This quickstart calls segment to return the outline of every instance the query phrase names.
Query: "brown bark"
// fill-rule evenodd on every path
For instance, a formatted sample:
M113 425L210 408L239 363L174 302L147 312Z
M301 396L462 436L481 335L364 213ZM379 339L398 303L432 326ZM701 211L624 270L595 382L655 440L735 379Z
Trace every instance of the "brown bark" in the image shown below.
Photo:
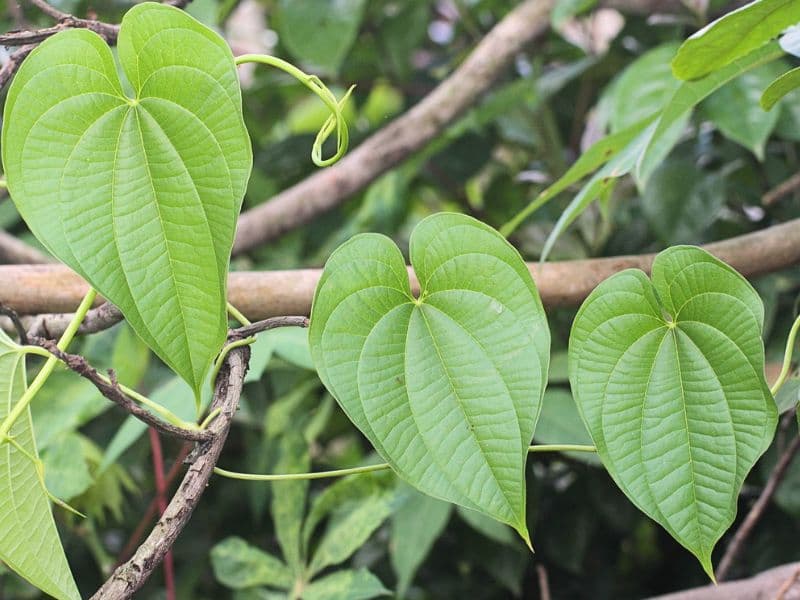
M229 300L251 320L286 315L308 315L315 287L322 271L318 269L254 272L232 272L229 278ZM87 291L87 284L66 267L55 265L0 265L0 303L22 314L39 314L74 310ZM545 306L552 307L578 305L602 281L613 274L627 268L638 268L648 272L655 254L645 254L550 263L528 263ZM727 240L710 244L704 247L746 276L755 276L779 270L800 263L800 218Z

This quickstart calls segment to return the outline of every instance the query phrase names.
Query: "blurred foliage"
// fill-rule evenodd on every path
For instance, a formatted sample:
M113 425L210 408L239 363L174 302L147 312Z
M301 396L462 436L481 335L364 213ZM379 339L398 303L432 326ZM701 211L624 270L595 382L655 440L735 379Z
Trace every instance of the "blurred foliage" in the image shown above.
M535 566L547 568L553 598L631 599L706 583L693 558L627 501L593 457L536 454L528 462L528 513L536 554L532 554L505 527L418 494L387 473L330 481L265 484L213 479L192 520L174 547L179 598L282 599L303 580L303 599L370 598L392 592L409 599L539 597ZM680 42L729 3L710 2L710 14L689 10L660 18L597 11L592 0L564 0L552 15L553 30L522 54L486 95L428 146L332 212L262 248L234 260L234 269L277 269L320 266L335 246L362 231L384 232L405 248L411 228L424 217L439 210L462 211L499 228L561 176L587 148L607 133L615 133L614 152L627 147L682 84L672 77L668 63ZM729 82L688 114L676 116L644 178L604 178L554 243L549 258L559 260L657 251L671 244L708 242L753 231L800 216L798 190L770 205L761 204L764 193L796 173L800 164L800 95L793 91L767 113L757 105L767 83L799 62L788 56ZM236 52L269 52L295 62L339 90L358 85L346 109L355 145L422 98L457 66L475 44L517 3L506 0L195 0L187 10L226 35ZM91 594L118 559L155 493L145 426L126 418L73 373L57 372L34 405L34 421L52 491L87 515L85 520L57 508L55 512L81 593ZM221 459L221 467L254 472L287 472L350 467L377 459L320 383L310 365L304 332L282 330L259 336L240 409ZM327 116L321 103L279 71L243 69L245 116L253 144L255 164L244 207L254 207L315 171L309 157L313 133ZM120 379L178 411L192 395L122 324L75 346L101 368L115 367ZM739 576L800 558L800 467L796 463L736 569ZM586 442L566 381L565 349L574 309L549 310L554 359L537 442ZM778 362L797 307L800 277L794 269L755 281L767 307L767 362ZM562 213L581 190L579 181L595 164L521 224L510 238L528 260L537 260ZM59 0L52 3L65 11L117 21L130 4L122 0ZM749 478L740 502L740 519L752 502L776 458L774 448ZM0 598L37 598L37 592L12 575L0 573ZM10 202L0 202L0 226L33 243ZM27 5L22 14L0 18L2 30L50 22ZM158 570L137 598L163 598L163 577ZM164 439L167 469L180 453L181 443ZM784 391L784 406L797 402L798 383L794 380Z

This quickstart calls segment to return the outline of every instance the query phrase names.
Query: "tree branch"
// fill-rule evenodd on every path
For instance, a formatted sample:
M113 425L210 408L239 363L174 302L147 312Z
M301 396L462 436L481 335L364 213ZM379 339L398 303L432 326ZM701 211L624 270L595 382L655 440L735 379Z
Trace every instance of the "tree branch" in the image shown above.
M234 254L245 252L310 221L318 215L332 209L435 138L459 115L473 104L478 97L485 93L524 47L548 29L550 12L555 0L527 0L514 9L488 33L459 68L413 108L371 136L332 167L322 170L275 196L271 200L243 213L239 220Z
M54 260L37 249L20 240L16 237L4 231L0 230L0 263L9 264L42 264L53 263Z
M209 442L214 434L209 430L198 431L178 427L160 419L151 412L135 402L121 390L116 382L112 371L109 383L100 377L96 369L90 365L84 357L64 352L59 349L55 341L41 338L32 338L31 342L44 348L59 359L70 369L91 382L104 396L135 417L156 430L180 439L196 442Z
M735 600L776 599L784 586L800 568L800 561L780 566L761 573L751 578L714 585L714 584L651 598L650 600ZM784 593L785 600L800 598L798 595L787 596L788 588ZM795 593L800 590L791 590Z
M228 287L230 301L252 320L285 315L308 315L314 291L321 274L319 269L230 273ZM0 302L22 314L38 314L74 310L88 289L88 285L66 267L53 265L0 266ZM600 282L625 268L638 268L648 272L656 254L645 254L528 265L545 305L551 307L579 305ZM800 263L800 218L703 247L748 277L773 272ZM47 320L54 321L53 317L42 317Z
M27 319L26 324L29 335L33 337L43 337L51 339L58 339L64 332L74 316L74 313L62 313L58 314L40 314ZM77 332L83 335L99 332L109 328L122 320L123 316L117 307L107 302L88 311Z
M141 544L132 558L117 569L91 599L96 600L117 600L130 598L144 583L172 547L180 533L186 525L205 490L228 434L232 418L237 408L250 354L248 346L233 349L228 356L218 376L212 405L212 409L221 408L220 414L209 427L214 440L201 447L194 463L189 469L167 508L146 540Z

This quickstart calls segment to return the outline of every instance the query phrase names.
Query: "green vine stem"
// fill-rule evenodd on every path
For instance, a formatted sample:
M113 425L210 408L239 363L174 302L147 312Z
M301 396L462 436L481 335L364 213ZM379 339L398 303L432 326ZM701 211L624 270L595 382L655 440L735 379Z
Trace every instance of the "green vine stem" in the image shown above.
M784 383L790 371L794 346L797 334L800 327L800 316L798 316L794 322L787 339L786 347L781 371L777 379L770 390L773 396L776 395Z
M44 365L11 411L0 425L0 444L6 442L10 431L16 421L28 407L32 400L45 383L54 370L59 361L55 356L49 356ZM65 351L78 331L80 325L96 298L97 292L91 287L80 304L64 333L58 341L57 346L61 351Z
M263 481L267 482L275 481L310 480L346 476L356 474L387 470L391 468L388 463L379 463L374 465L318 472L283 474L254 474L231 471L218 467L214 467L214 474L233 479L248 481ZM561 452L596 452L595 446L588 445L558 444L546 445L545 444L529 446L528 453Z
M311 154L313 163L320 167L332 165L340 159L346 151L349 143L349 130L341 110L355 87L351 86L340 102L334 96L318 77L307 74L293 65L279 58L268 55L256 54L244 54L235 58L235 64L240 65L248 63L262 64L276 68L292 76L318 96L329 109L332 114L325 122L317 135L313 145ZM322 146L335 130L337 135L337 151L331 158L322 159Z
M234 341L224 347L215 361L213 367L210 380L210 383L212 390L215 388L217 376L224 362L230 351L236 348L252 344L257 340L254 336Z
M247 326L252 325L252 322L245 317L242 312L229 302L226 303L228 314L243 326Z

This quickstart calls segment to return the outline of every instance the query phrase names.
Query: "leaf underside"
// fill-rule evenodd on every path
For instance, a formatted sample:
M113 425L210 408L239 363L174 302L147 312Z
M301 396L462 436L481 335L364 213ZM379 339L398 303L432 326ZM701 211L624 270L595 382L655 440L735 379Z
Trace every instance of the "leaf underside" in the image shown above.
M110 49L98 35L86 30L68 30L51 37L30 54L15 77L5 105L2 153L11 196L33 233L55 255L121 309L138 335L197 392L226 336L225 302L228 261L239 210L252 163L249 140L242 119L240 89L232 55L222 38L181 11L168 6L145 3L133 7L123 18L118 41L119 60L135 97L126 96Z
M570 342L570 380L581 415L610 474L628 498L696 556L712 579L711 553L716 543L735 518L738 494L747 473L769 444L776 424L776 407L764 379L764 353L761 335L764 311L760 299L749 283L731 268L699 248L678 245L660 254L653 264L652 281L640 270L626 270L606 280L589 296L574 321Z
M48 495L39 477L33 459L37 453L29 410L16 421L9 434L24 452L11 443L0 444L0 470L4 474L0 479L0 560L21 576L46 593L60 600L75 600L80 598L62 547L51 511ZM0 329L0 422L6 417L26 389L24 354Z
M339 248L328 260L314 299L309 340L320 377L347 414L400 476L427 494L483 512L516 528L526 540L524 471L527 449L539 414L549 361L549 336L544 311L529 272L515 249L493 229L465 215L441 213L423 220L411 235L410 256L422 288L419 302L413 297L405 264L399 249L387 237L371 234L357 236Z

